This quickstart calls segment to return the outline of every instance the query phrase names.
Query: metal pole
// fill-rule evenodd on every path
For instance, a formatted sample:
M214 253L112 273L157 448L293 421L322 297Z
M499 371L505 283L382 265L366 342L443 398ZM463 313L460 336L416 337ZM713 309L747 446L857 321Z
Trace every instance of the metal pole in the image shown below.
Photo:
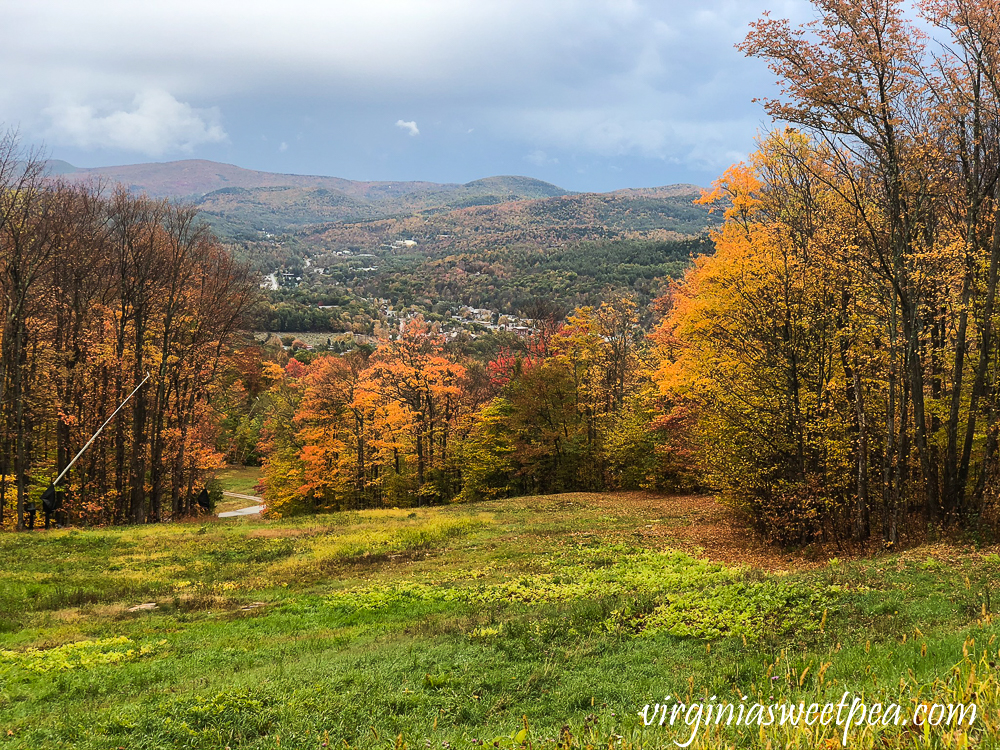
M63 470L53 482L53 486L57 485L63 477L112 420L117 414L144 384L152 376L148 372L146 376L143 380L101 426Z

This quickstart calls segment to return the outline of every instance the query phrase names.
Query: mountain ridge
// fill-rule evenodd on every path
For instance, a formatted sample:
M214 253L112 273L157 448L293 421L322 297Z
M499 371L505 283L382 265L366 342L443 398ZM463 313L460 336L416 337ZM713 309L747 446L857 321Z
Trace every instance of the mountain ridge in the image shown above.
M520 195L513 187L520 186L537 194L522 197L550 197L585 193L650 197L665 197L701 191L701 186L683 183L658 186L624 188L608 191L571 191L545 181L521 175L497 175L475 179L466 183L442 183L427 181L395 181L353 180L332 176L271 172L249 169L230 164L202 159L193 159L95 167L77 167L63 160L51 159L46 164L51 175L74 181L102 178L144 191L152 197L197 198L228 188L248 189L286 187L334 189L356 197L383 199L413 192L446 193L469 189L504 190Z
M525 176L501 175L481 178L463 184L422 181L357 181L336 177L263 172L199 158L160 163L148 163L83 169L61 161L49 161L50 173L61 180L121 184L155 198L183 199L194 203L219 237L233 241L249 241L272 235L322 235L339 226L334 234L354 242L359 233L369 240L417 229L414 224L435 228L435 233L468 232L477 226L495 242L502 241L506 228L513 230L512 237L540 237L550 225L561 236L625 236L632 230L683 236L702 233L712 223L703 207L692 208L690 201L702 191L698 186L685 184L623 189L601 193L569 191L551 183ZM378 222L378 226L364 227L367 222Z
M552 194L567 194L571 192L546 182L525 176L505 175L482 178L466 183L440 183L428 181L377 181L355 180L331 176L269 172L249 169L230 164L201 159L168 161L87 168L80 168L60 160L50 160L47 164L51 174L73 181L101 178L145 192L152 197L195 198L229 187L249 189L283 187L334 189L349 195L374 200L383 200L418 192L447 192L473 187L510 188L509 183L522 183L540 188Z

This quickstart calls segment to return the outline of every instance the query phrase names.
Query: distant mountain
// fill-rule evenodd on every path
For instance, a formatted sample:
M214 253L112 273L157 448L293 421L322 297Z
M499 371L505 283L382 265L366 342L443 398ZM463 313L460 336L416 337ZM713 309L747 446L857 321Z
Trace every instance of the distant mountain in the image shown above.
M420 211L498 204L513 201L567 195L568 191L546 182L522 176L500 176L481 179L465 184L415 181L355 181L333 177L262 172L204 160L190 160L82 169L62 161L53 160L48 163L50 173L63 179L121 184L154 197L182 198L194 201L217 232L223 236L251 238L260 232L281 233L307 225L338 221L371 219Z
M82 169L62 161L49 161L49 171L60 179L122 184L151 196L193 200L216 233L226 239L253 240L264 234L300 234L308 243L359 246L413 235L428 239L440 234L467 237L470 242L558 242L582 238L629 237L637 233L671 237L695 235L714 223L705 209L690 202L701 190L693 184L619 190L607 193L572 193L552 184L524 176L493 176L463 184L414 181L355 181L334 177L263 172L205 160L180 161Z
M621 189L604 194L606 195L627 198L663 198L697 196L701 194L702 188L696 185L680 183L666 186L643 188L631 188Z
M93 168L73 168L72 173L65 168L72 167L65 162L49 162L62 170L53 172L81 181L94 179L125 185L134 190L144 192L153 197L196 198L217 190L234 187L247 189L276 187L324 188L341 191L358 197L389 198L407 193L441 188L436 183L422 182L358 182L332 177L273 173L245 169L232 165L203 160L183 160L163 163L151 163Z
M413 181L354 181L336 177L273 173L245 169L237 166L204 160L187 160L92 168L78 168L64 161L52 160L48 162L50 173L81 181L93 179L122 184L153 197L198 198L216 191L232 188L251 190L265 188L327 189L353 198L376 202L390 201L406 195L465 193L480 195L489 193L523 197L536 197L567 194L565 190L541 181L523 177L492 177L466 184Z
M72 174L80 172L80 169L67 162L60 160L48 160L46 163L46 168L49 174L56 176L60 176Z
M196 203L217 232L225 236L251 238L260 232L281 233L307 226L335 222L364 221L423 212L439 212L474 206L487 206L570 194L551 184L525 177L492 177L460 185L434 185L432 189L415 189L392 197L381 190L374 198L343 190L320 187L262 187L249 189L232 187L214 191L197 199ZM410 186L424 183L404 183Z

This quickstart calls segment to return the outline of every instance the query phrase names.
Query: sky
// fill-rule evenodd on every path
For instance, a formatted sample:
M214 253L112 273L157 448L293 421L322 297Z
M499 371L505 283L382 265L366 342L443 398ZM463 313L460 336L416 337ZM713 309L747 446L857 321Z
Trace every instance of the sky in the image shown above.
M358 180L422 180L459 183L497 174L524 174L582 192L691 182L705 186L753 149L754 138L771 124L756 98L776 95L774 76L762 61L745 57L734 46L763 11L801 23L813 17L807 0L203 0L0 0L5 33L1 48L0 124L18 131L22 142L43 147L49 156L83 167L201 158L267 171L338 176Z

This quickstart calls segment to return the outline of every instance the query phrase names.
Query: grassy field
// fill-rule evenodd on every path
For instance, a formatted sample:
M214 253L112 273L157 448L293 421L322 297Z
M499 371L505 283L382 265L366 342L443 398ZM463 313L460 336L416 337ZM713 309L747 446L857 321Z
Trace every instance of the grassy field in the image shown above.
M772 551L726 520L710 500L623 494L573 494L436 508L355 512L276 522L243 519L89 531L64 530L0 537L0 748L256 748L675 747L696 735L690 747L842 747L843 727L822 724L741 728L712 724L645 725L638 713L647 704L802 701L835 704L846 690L870 703L900 703L905 719L920 702L977 703L973 727L904 723L851 727L847 747L999 747L997 671L997 551L938 545L868 560L841 560Z
M230 467L217 473L217 478L225 491L243 494L256 495L256 486L261 478L261 467L241 467Z

